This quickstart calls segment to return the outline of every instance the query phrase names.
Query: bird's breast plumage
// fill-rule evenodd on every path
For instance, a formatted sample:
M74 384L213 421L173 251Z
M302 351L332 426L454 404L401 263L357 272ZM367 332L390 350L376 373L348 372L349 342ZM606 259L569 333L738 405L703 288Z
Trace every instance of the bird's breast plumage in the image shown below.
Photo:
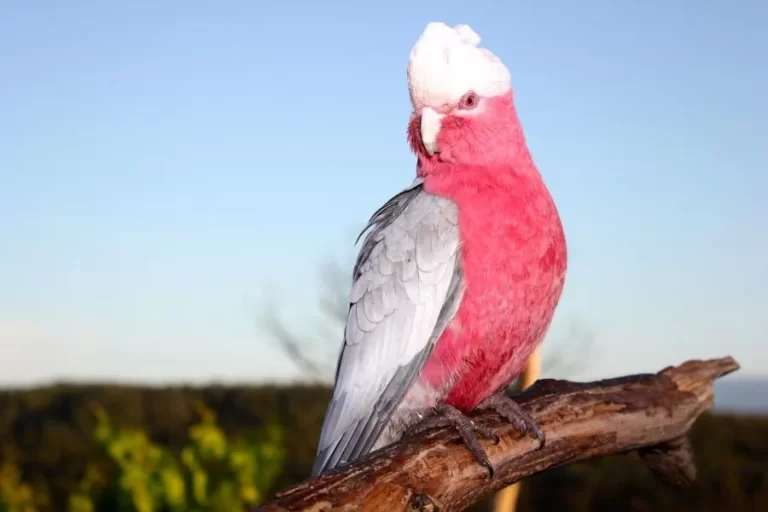
M472 183L457 183L455 176L447 183L435 183L433 192L449 197L458 204L461 241L460 254L465 283L464 297L455 317L438 341L422 372L420 382L440 389L443 401L464 410L471 410L481 401L512 381L522 370L528 358L547 332L563 289L566 266L566 244L560 219L553 201L538 172L496 172L480 169L472 171Z

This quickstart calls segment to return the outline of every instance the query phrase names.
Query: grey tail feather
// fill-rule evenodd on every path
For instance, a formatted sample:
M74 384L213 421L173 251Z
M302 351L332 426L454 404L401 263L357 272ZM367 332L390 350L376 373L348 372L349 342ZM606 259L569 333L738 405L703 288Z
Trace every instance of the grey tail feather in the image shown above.
M408 364L399 368L385 389L368 417L360 419L347 430L335 443L323 450L319 450L312 471L312 477L332 470L343 463L354 460L368 454L388 422L407 391L412 385L433 349L435 343L430 343Z

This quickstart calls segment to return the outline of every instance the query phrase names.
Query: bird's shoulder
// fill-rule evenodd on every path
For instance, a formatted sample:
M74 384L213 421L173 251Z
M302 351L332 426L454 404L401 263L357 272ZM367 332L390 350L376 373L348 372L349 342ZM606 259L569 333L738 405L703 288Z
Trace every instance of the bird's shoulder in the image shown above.
M455 251L459 236L458 223L458 208L455 202L448 198L432 194L425 190L423 180L418 178L411 185L395 195L381 206L370 218L359 237L366 235L353 269L353 280L357 281L365 272L387 270L374 264L384 259L393 262L408 262L416 255L420 256L417 265L425 264L428 270L431 264L443 262Z

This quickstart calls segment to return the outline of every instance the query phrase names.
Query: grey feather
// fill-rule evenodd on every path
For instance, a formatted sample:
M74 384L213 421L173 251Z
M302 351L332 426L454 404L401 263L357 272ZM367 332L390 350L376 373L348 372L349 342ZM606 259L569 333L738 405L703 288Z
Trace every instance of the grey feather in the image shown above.
M393 197L374 213L362 234L368 231L354 267L349 309L342 348L337 365L334 391L323 423L313 476L369 453L403 398L417 378L440 336L459 308L464 287L459 258L458 212L455 202L424 192L422 180L416 180L412 185Z

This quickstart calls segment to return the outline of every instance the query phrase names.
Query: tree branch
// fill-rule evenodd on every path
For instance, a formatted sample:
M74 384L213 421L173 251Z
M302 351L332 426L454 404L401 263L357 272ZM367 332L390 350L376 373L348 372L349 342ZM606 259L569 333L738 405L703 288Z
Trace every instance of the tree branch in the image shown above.
M522 438L494 412L486 411L476 415L477 420L491 427L501 438L498 446L486 441L484 446L497 473L491 480L486 469L477 464L455 434L444 428L403 440L339 470L302 483L277 495L274 500L256 509L260 512L293 511L360 511L383 512L408 511L459 511L493 492L521 479L547 469L594 457L638 450L653 472L672 484L685 485L693 481L695 474L687 433L698 416L712 405L714 380L740 368L731 357L707 361L692 361L651 374L636 375L590 383L578 383L548 379L539 381L517 397L518 402L544 427L547 438L546 445L539 450L534 438Z

